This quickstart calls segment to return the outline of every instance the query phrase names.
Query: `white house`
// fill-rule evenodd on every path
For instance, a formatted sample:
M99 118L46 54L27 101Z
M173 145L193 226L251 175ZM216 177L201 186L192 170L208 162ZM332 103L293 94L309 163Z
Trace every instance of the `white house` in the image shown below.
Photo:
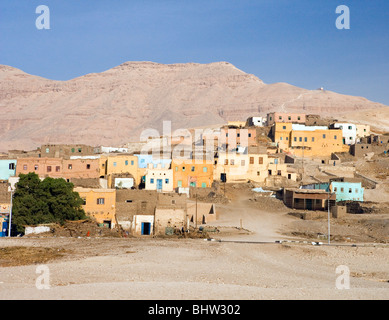
M162 168L162 164L158 164L156 168L154 168L153 164L149 164L145 176L145 190L156 190L160 192L173 192L173 170L168 168Z
M334 128L343 130L342 131L343 141L344 144L348 145L352 145L356 143L357 132L356 125L351 123L335 123L331 126Z
M267 117L249 117L247 121L249 126L253 126L262 127L266 125L267 121Z

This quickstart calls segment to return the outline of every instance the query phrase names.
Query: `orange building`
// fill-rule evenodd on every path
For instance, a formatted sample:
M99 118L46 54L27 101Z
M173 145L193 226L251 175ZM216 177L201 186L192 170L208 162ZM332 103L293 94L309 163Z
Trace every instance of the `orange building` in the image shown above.
M211 187L213 180L213 163L205 160L193 159L187 159L183 160L177 159L173 159L171 167L173 171L173 188L181 187L186 188L190 186L193 187L199 187L204 188Z
M114 228L116 224L116 189L98 189L84 188L78 187L74 188L74 192L78 192L80 196L84 201L83 208L86 214L87 215L94 218L101 226L105 226L110 228Z
M307 126L298 124L286 123L275 123L274 136L274 140L277 144L279 149L297 156L315 157L328 156L336 152L348 152L348 147L343 144L342 134L342 130L338 129L328 129L328 127L322 126Z

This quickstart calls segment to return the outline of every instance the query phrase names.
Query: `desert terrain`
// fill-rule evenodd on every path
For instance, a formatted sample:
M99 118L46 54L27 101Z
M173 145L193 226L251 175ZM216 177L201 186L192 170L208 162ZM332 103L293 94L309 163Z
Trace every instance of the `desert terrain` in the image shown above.
M170 121L172 130L219 124L231 120L246 121L249 116L263 116L270 112L280 111L299 112L337 117L345 113L348 121L354 120L354 116L373 126L378 125L384 130L389 130L387 120L388 107L361 97L348 96L321 88L312 90L301 88L285 83L276 83L266 84L258 77L240 70L228 62L218 62L206 64L191 63L166 65L152 62L136 62L127 62L100 73L89 74L66 81L56 81L29 74L10 66L0 65L0 114L3 124L0 130L0 152L16 149L32 150L44 144L69 144L80 143L96 146L102 145L117 146L139 141L141 132L146 128L155 129L162 135L163 121Z
M14 238L1 238L0 246L0 299L62 299L171 300L203 300L316 299L389 299L389 271L388 220L387 215L367 215L363 217L349 217L339 221L331 220L331 244L319 237L327 232L327 219L306 221L288 214L289 210L276 198L259 195L246 186L227 185L226 194L231 196L228 203L218 203L219 220L210 225L203 226L209 231L206 238L126 238L114 236L68 237L41 236ZM335 284L339 276L336 272L337 266L346 266L350 273L350 289L338 289ZM37 267L43 264L49 268L50 289L37 289L36 282L38 278Z

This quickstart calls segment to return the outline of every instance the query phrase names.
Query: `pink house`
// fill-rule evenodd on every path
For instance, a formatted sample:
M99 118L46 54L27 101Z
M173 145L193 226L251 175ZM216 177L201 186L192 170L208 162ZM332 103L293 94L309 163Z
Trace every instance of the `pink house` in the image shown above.
M271 126L275 123L279 122L294 123L298 123L305 124L306 118L306 114L300 113L286 113L275 112L267 114L267 126Z

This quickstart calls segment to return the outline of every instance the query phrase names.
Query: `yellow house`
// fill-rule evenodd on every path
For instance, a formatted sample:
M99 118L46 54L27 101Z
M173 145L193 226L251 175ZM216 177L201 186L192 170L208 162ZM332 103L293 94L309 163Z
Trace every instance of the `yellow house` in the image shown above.
M251 154L235 152L231 152L227 153L219 153L214 172L214 180L222 180L222 175L225 175L227 182L245 182L249 181L260 182L264 182L270 176L274 175L287 176L287 165L281 162L281 160L275 157L272 157L267 154Z
M106 160L106 165L105 163L106 170L106 174L108 182L108 186L112 186L113 175L123 175L127 174L132 175L135 181L135 184L139 185L141 181L141 174L138 169L138 157L133 155L109 155Z
M348 152L348 146L344 145L342 137L343 137L341 129L329 129L325 126L307 126L299 124L285 123L275 123L274 132L274 140L277 144L279 149L300 157L310 157L329 156L333 153L338 152Z
M116 224L116 189L98 189L84 188L78 187L73 190L79 193L80 197L84 200L83 208L86 214L87 215L94 218L99 224L104 225L110 228L114 228Z

